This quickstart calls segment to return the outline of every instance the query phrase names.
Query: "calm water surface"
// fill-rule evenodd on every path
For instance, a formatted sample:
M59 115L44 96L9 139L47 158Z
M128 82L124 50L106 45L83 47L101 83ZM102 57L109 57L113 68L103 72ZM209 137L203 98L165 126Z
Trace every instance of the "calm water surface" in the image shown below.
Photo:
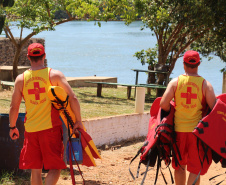
M119 83L135 83L135 72L130 69L147 69L147 65L142 66L140 62L133 56L135 52L155 46L156 42L156 38L152 34L151 29L140 30L142 23L138 21L133 23L129 26L127 26L122 22L102 22L102 27L95 26L93 22L76 21L63 24L56 27L56 31L45 31L34 37L40 37L45 39L46 50L48 63L48 66L62 71L67 77L74 77L91 76L95 75L100 76L117 77ZM212 83L216 94L222 94L222 74L219 70L226 66L219 58L215 57L211 61L207 61L207 59L203 58L202 63L199 68L199 74ZM183 73L182 57L177 62L171 77L175 77ZM146 83L147 75L144 73L139 73L139 83ZM17 29L13 29L13 33L19 37L19 32ZM25 30L24 35L31 32Z

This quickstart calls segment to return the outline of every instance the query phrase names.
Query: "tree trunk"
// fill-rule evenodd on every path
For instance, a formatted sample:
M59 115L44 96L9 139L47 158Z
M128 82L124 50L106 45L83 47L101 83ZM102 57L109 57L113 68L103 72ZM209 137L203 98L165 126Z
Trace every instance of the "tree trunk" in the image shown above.
M148 73L147 85L148 84L154 84L156 82L155 73ZM154 66L150 65L148 66L148 70L154 70ZM147 94L151 94L151 88L147 88Z
M162 85L166 85L166 83L167 75L165 74L157 74L157 84ZM154 71L155 70L156 71L167 72L169 71L169 67L165 65L160 64L156 64L155 67ZM156 94L157 97L160 97L164 94L165 90L166 89L157 89Z
M14 54L13 68L13 76L14 82L15 80L18 75L18 65L20 54L22 47L21 46L17 46L16 49L15 56Z

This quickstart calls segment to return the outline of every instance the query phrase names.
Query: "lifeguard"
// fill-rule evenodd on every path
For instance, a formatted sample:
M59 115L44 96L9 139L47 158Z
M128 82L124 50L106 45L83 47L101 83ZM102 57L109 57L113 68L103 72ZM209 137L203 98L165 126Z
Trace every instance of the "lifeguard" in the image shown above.
M208 154L209 159L209 165L206 160L202 167L201 166L197 149L197 141L196 137L191 133L197 125L202 116L203 111L207 105L212 109L215 105L216 99L212 85L202 77L198 75L198 67L200 64L200 60L199 53L192 50L190 50L184 53L183 61L185 73L176 78L172 79L167 88L160 102L160 106L163 110L168 111L170 110L170 102L174 97L175 105L175 115L174 120L175 122L176 140L182 158L179 162L181 166L176 166L174 158L173 159L172 165L175 170L175 179L176 185L186 185L186 170L190 171L188 179L187 185L191 185L195 180L201 168L201 175L204 175L207 171L211 163L211 153ZM200 185L200 177L196 184L196 185Z

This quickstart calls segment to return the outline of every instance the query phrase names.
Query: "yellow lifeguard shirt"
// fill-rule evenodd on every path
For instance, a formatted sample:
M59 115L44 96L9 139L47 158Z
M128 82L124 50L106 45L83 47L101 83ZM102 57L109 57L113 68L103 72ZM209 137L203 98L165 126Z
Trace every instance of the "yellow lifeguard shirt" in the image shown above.
M205 100L203 93L203 83L205 79L200 76L192 76L180 75L178 78L178 82L175 94L175 116L174 120L175 124L175 131L180 132L192 132L197 125L199 121L202 117L202 113L203 109L204 108L206 103Z
M47 95L48 90L49 86L52 86L51 81L50 83L49 75L51 68L46 68L45 68L38 70L26 70L23 74L24 79L23 92L23 97L25 101L26 111L25 121L24 126L25 124L25 130L28 132L35 132L44 130L52 128L55 126L61 125L62 123L60 119L58 110L55 109L52 105L50 100Z

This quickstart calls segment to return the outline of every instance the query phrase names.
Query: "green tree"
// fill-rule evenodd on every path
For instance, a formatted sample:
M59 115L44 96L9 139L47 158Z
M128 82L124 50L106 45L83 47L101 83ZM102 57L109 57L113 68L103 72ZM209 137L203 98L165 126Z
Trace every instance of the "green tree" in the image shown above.
M0 0L0 33L1 35L4 26L5 20L6 14L5 16L4 8L7 7L12 7L14 4L14 0Z
M116 15L121 15L121 18L125 20L126 24L128 24L140 18L143 22L143 29L150 29L157 40L157 55L152 55L154 54L149 52L155 49L148 49L144 54L144 50L135 54L142 63L148 63L151 61L157 60L157 64L164 65L168 64L170 73L171 73L178 58L182 56L186 49L191 48L197 49L202 53L206 55L214 52L214 54L224 59L225 55L225 48L219 46L225 46L224 41L225 43L225 9L226 5L224 0L133 0L106 0L105 7L106 17L112 16L111 12ZM162 84L164 79L159 79L158 83Z
M6 16L5 24L3 28L7 36L13 44L15 46L16 50L14 57L13 64L13 76L14 80L17 77L18 73L17 67L20 54L22 48L29 39L41 32L45 30L49 31L54 30L56 26L64 23L70 21L84 19L88 21L96 19L99 17L99 12L98 3L94 0L77 0L79 1L70 0L16 0L13 7L5 7L4 11ZM55 12L60 10L66 12L68 16L66 19L62 19L58 20L54 19ZM16 39L11 31L16 25L20 30L20 35L19 39ZM27 28L31 30L29 34L23 37L23 28Z

